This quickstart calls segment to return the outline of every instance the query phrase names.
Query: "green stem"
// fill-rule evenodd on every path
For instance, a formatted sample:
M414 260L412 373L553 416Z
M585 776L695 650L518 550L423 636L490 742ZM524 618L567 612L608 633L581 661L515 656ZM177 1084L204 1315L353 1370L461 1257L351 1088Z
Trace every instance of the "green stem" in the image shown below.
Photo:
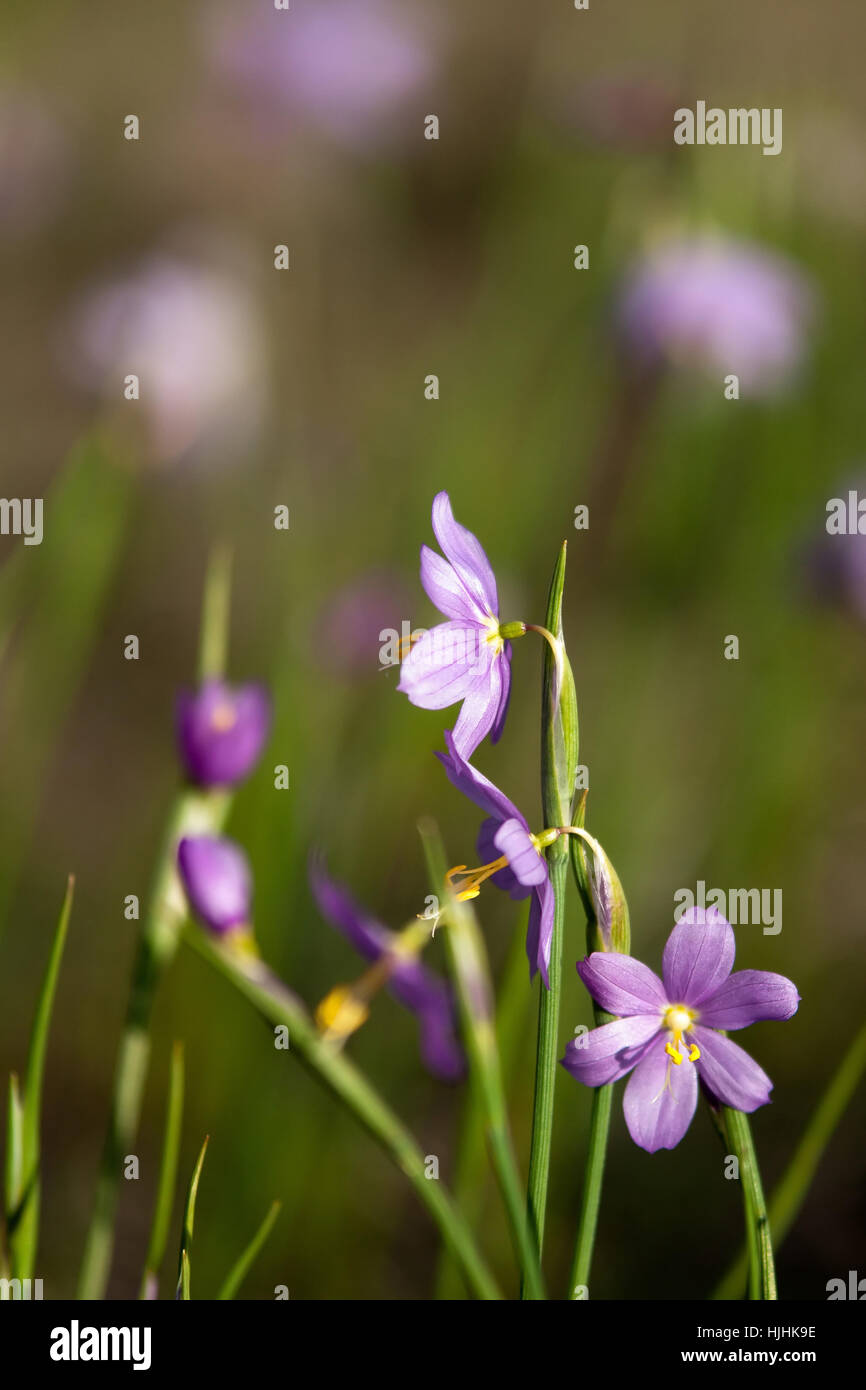
M572 1300L583 1299L588 1296L589 1279L598 1220L614 1089L613 1083L594 1089L593 1095L588 1157L576 1245L569 1287L569 1296Z
M228 808L227 794L188 790L178 795L162 848L134 964L130 997L121 1038L113 1084L109 1124L102 1156L92 1219L86 1242L78 1290L79 1299L103 1299L109 1276L114 1242L114 1227L123 1162L135 1140L151 1051L150 1022L158 983L177 950L180 930L187 912L176 869L177 842L186 833L218 833Z
M549 850L550 879L554 894L554 919L549 967L549 989L541 988L539 1012L533 1111L527 1202L530 1224L540 1258L543 1245L553 1122L554 1098L558 1059L558 1042L561 984L561 964L564 927L566 878L568 863L568 850L564 840L558 840Z
M318 1080L343 1102L407 1178L438 1227L447 1246L463 1272L468 1287L481 1299L494 1300L502 1297L497 1285L479 1252L465 1220L437 1179L427 1178L425 1158L409 1131L350 1060L339 1050L324 1040L302 1002L283 985L261 961L232 955L231 948L210 939L201 929L189 926L184 938L251 1003L271 1026L285 1026L289 1031L289 1048Z
M749 1121L745 1113L723 1106L722 1116L729 1142L738 1159L740 1180L742 1185L749 1261L749 1299L754 1300L777 1300L775 1269L769 1220Z

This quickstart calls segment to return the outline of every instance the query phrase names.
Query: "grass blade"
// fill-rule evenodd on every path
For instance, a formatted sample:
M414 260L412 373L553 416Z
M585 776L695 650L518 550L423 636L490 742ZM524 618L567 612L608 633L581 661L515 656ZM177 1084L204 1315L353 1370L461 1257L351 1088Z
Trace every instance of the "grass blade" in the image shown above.
M769 1223L774 1245L778 1249L799 1214L824 1153L866 1070L866 1024L858 1033L815 1110L785 1172L774 1191L769 1204ZM744 1248L714 1291L713 1299L727 1300L740 1298L748 1276L748 1253Z
M252 1239L228 1274L217 1296L218 1300L229 1300L234 1299L246 1276L273 1228L281 1207L280 1200L275 1200Z
M21 1106L21 1169L18 1206L9 1236L10 1260L13 1278L32 1279L38 1241L40 1189L40 1130L41 1104L48 1037L60 966L67 934L74 892L74 878L70 876L58 921L53 943L37 1006L31 1038Z
M3 1278L9 1276L9 1244L20 1214L21 1195L23 1188L23 1113L17 1073L10 1074L7 1113L6 1144L4 1172L4 1192L5 1238L2 1259Z
M189 1185L185 1207L179 1257L176 1298L185 1301L190 1300L190 1251L192 1246L196 1200L200 1178L210 1136L206 1136L198 1156Z
M141 1299L155 1299L158 1295L158 1273L165 1251L174 1197L179 1155L184 1097L184 1056L182 1043L175 1042L172 1052L167 1105L165 1134L152 1230L146 1258L140 1294Z

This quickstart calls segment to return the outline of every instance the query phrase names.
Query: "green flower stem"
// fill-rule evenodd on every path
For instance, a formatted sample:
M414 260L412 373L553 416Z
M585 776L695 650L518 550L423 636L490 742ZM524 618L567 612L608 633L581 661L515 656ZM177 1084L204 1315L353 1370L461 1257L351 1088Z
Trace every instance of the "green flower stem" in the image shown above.
M748 1290L750 1300L777 1300L777 1290L770 1227L759 1170L748 1118L744 1113L728 1107L722 1107L722 1117L729 1143L739 1162L739 1175L742 1186L746 1228L746 1238L749 1255L749 1275Z
M769 1204L770 1229L776 1249L780 1246L800 1211L825 1150L866 1069L866 1026L860 1029L815 1111L779 1183L772 1194ZM715 1300L732 1300L740 1297L748 1276L748 1252L744 1248L713 1293Z
M158 1298L159 1271L165 1252L174 1199L180 1147L184 1094L184 1059L182 1043L176 1042L173 1047L170 1070L164 1142L151 1235L145 1262L140 1292L140 1299L151 1300Z
M558 1041L561 986L561 966L564 928L566 879L568 866L568 851L566 843L561 838L548 849L551 883L555 897L554 920L549 968L550 989L545 989L542 982L539 1011L531 1143L527 1200L530 1224L540 1258L543 1245L553 1123L554 1097L559 1051Z
M477 1248L472 1233L440 1182L426 1177L424 1156L409 1131L344 1053L322 1037L303 1003L260 961L234 953L231 947L214 941L201 930L189 924L184 937L201 956L217 969L252 1005L271 1026L285 1025L289 1031L289 1050L334 1095L343 1102L407 1178L438 1227L447 1246L463 1272L468 1288L481 1299L494 1300L502 1297L499 1289Z
M587 1297L588 1287L599 1213L614 1089L613 1083L595 1089L593 1093L589 1149L577 1238L569 1288L569 1297L573 1300Z
M92 1219L86 1242L78 1290L80 1299L101 1299L105 1295L114 1245L114 1225L124 1158L135 1141L151 1052L150 1025L156 990L161 977L175 955L187 909L175 866L178 840L186 834L219 834L229 805L226 793L204 793L190 789L178 795L165 837L134 964L131 991L118 1054L113 1086L109 1125L104 1146Z
M443 846L435 827L424 822L420 829L434 890L445 903L445 940L458 993L465 1040L468 1047L472 1075L483 1111L493 1170L502 1195L526 1297L536 1300L545 1298L537 1246L530 1228L510 1130L495 1029L490 971L483 939L471 908L448 891Z

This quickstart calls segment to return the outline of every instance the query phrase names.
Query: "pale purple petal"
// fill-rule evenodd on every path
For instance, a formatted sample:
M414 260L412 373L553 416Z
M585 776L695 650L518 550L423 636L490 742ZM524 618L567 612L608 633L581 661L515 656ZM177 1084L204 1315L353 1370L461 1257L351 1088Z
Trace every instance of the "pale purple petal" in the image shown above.
M734 930L715 908L705 909L694 908L685 913L671 933L664 950L663 961L663 977L668 999L672 1004L684 1004L695 1008L716 993L731 971L735 954Z
M502 822L497 817L488 817L482 824L477 841L477 849L479 864L483 865L491 863L501 855L494 838ZM532 890L530 886L526 886L518 881L510 867L507 866L491 876L489 882L510 895L514 901L524 900Z
M655 1014L657 1018L665 1011L668 1002L662 982L647 966L628 955L620 953L595 952L577 964L577 971L593 999L606 1011L619 1017Z
M549 966L554 919L554 893L548 877L545 881L533 890L527 933L527 955L530 967L530 981L534 978L536 971L540 970L545 987L549 989Z
M728 1030L741 1028L760 1021L785 1021L796 1013L800 998L794 984L785 977L771 972L743 969L730 975L717 992L701 1006L700 1022L711 1028Z
M595 1087L615 1081L626 1075L640 1060L660 1030L658 1016L636 1016L605 1024L569 1042L561 1062L574 1078L588 1086Z
M444 1081L458 1081L466 1074L466 1058L457 1036L453 1000L444 997L440 1005L426 1010L419 1015L420 1035L420 1050L423 1062L431 1073Z
M475 535L455 520L448 495L444 490L435 497L432 510L432 523L435 536L444 554L454 567L466 587L485 612L498 617L498 600L495 576L483 548Z
M736 1109L750 1113L769 1101L773 1083L760 1066L737 1044L718 1033L695 1024L687 1037L694 1037L702 1054L696 1065L702 1082L717 1100Z
M507 857L509 865L518 881L527 886L535 886L543 882L548 876L548 869L545 860L533 843L530 835L522 821L514 818L509 818L501 824L495 835L494 842L499 854Z
M627 1126L634 1142L651 1154L660 1149L672 1149L680 1142L687 1130L695 1111L698 1092L697 1067L686 1059L676 1066L665 1051L664 1035L660 1035L636 1066L624 1093L623 1108Z
M506 718L509 705L511 689L511 667L512 645L508 641L499 657L499 672L501 680L501 689L498 707L490 734L491 743L497 743L501 735Z
M445 731L446 753L436 752L436 756L442 764L452 784L461 794L465 795L486 813L500 821L513 817L527 824L514 803L485 776L467 761L457 748L451 731Z
M177 853L179 873L191 908L203 923L219 935L249 925L251 916L252 879L246 855L233 841L223 837L197 836L181 838Z
M389 948L393 940L393 934L360 906L344 887L329 877L320 858L315 856L310 860L309 877L312 894L320 913L338 929L360 955L370 962L378 960Z
M491 646L479 640L479 629L460 621L449 621L430 629L412 647L402 664L398 690L407 695L411 703L425 709L441 709L472 697L477 690L484 690L488 703L492 702L491 725L498 705L499 688L497 683L495 697L486 694L490 689L490 669L494 660Z
M489 666L483 669L467 693L452 732L455 747L463 758L469 759L494 726L501 703L503 662L499 656L492 656ZM484 645L484 652L492 652L490 645Z
M472 622L483 622L488 615L466 587L455 568L429 547L424 544L421 549L421 582L430 599L445 616L452 619L462 619Z

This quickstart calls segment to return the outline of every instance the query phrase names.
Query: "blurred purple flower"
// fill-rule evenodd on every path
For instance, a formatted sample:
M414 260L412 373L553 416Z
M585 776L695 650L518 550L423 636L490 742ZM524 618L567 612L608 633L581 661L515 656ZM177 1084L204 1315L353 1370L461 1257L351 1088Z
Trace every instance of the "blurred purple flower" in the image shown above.
M488 878L517 901L532 895L526 944L531 980L540 969L545 986L549 989L549 966L554 910L554 898L546 860L529 829L528 821L505 794L461 756L450 732L445 732L447 754L436 753L454 787L488 814L478 835L477 848L483 867L468 871L463 866L450 872L449 878L459 897L466 899L477 896L481 884Z
M731 973L735 955L734 930L716 909L692 909L675 925L663 952L663 981L638 960L623 954L595 952L576 966L595 1003L618 1018L569 1043L561 1064L580 1082L596 1088L633 1073L624 1095L624 1116L633 1141L648 1152L676 1147L688 1128L696 1108L699 1080L712 1101L749 1113L768 1103L773 1083L748 1054L719 1031L739 1029L762 1020L789 1020L797 1010L800 997L790 979L769 972L748 970Z
M622 289L617 311L617 325L626 350L637 365L647 369L661 364L694 365L726 375L737 374L743 395L769 395L783 386L800 365L806 351L806 337L814 312L815 296L804 274L786 258L753 244L709 235L681 238L661 244L630 272Z
M205 926L219 936L235 931L249 931L251 918L252 882L248 861L239 846L230 839L203 836L182 838L178 847L178 866L182 882L192 910Z
M310 867L310 882L313 895L321 915L335 927L364 959L375 964L381 962L387 963L387 990L419 1019L420 1031L420 1049L423 1061L432 1074L445 1081L457 1081L465 1074L465 1057L456 1033L456 1012L452 992L447 984L421 963L417 955L401 954L399 934L392 932L358 905L344 887L331 879L320 860L313 858Z
M73 309L62 359L78 383L123 406L124 378L132 373L140 378L140 400L154 453L160 461L173 462L195 451L231 456L247 447L258 433L264 409L266 372L263 335L257 307L241 281L205 266L157 256L126 277L107 281L85 294Z
M866 535L859 531L859 515L855 515L856 530L850 526L843 532L829 533L825 527L817 538L803 545L798 555L810 595L823 603L836 606L860 621L866 621ZM866 497L866 475L861 474L844 481L836 495L844 503L848 503L850 492L855 494L855 514L858 500Z
M396 118L428 85L434 65L428 39L413 18L388 0L293 0L290 12L277 11L271 6L227 10L208 36L214 65L259 104L275 105L306 118L340 143L361 145L380 142L394 132Z
M412 704L425 709L441 709L462 701L462 708L452 733L457 752L468 759L489 732L495 744L501 734L509 702L511 643L501 635L496 580L485 552L474 534L455 521L448 494L440 491L433 501L432 526L446 560L425 545L421 549L421 581L430 599L449 620L430 629L411 648L402 665L398 690L406 694Z
M399 633L403 615L408 611L410 599L401 575L380 571L372 571L337 590L324 603L315 622L315 656L322 666L339 675L375 674L379 668L379 654L388 631Z
M213 679L205 682L197 692L182 691L178 697L176 712L177 741L181 759L192 782L203 787L229 786L238 783L249 774L259 757L267 737L270 721L270 701L263 686L250 684L234 688L219 680Z

